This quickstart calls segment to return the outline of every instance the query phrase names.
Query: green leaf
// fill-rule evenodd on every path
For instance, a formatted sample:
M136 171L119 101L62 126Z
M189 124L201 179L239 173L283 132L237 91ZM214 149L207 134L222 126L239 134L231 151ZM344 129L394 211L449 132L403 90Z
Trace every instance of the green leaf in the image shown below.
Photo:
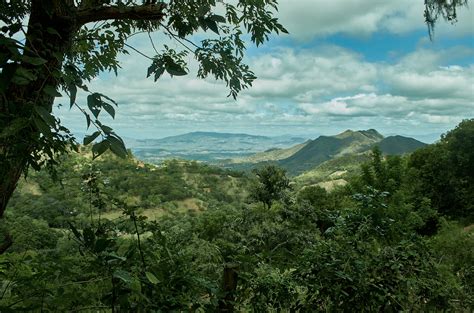
M160 68L155 72L154 79L155 82L159 79L164 72L166 70L162 67Z
M93 248L93 246L95 243L95 236L94 232L91 227L87 227L83 229L83 233L84 243L87 247Z
M209 19L218 23L225 23L226 21L226 20L223 16L217 15L214 14L214 15L209 16Z
M102 141L93 145L92 149L93 155L93 159L97 158L98 157L104 153L108 148L109 150L110 144L108 140L106 139Z
M200 16L204 16L208 13L210 9L209 5L202 5L198 8L197 12L199 17Z
M68 87L70 95L70 107L71 109L76 100L77 92L77 86L74 84L70 84Z
M86 145L87 145L94 141L101 133L98 131L94 132L92 135L86 136L84 137L83 144Z
M206 18L205 21L207 27L217 34L219 34L219 30L216 21L215 21L210 18Z
M13 78L13 82L16 84L21 85L26 85L37 78L37 76L30 70L28 70L23 67L18 67Z
M128 260L124 257L118 255L112 252L106 255L106 259L107 263L112 263L120 261L124 261Z
M128 155L126 148L122 140L117 138L113 136L106 137L110 144L110 150L117 156L121 158L126 158Z
M16 23L9 26L9 35L11 36L18 32L22 28L22 24L20 23Z
M43 65L43 64L47 63L47 60L44 59L39 57L34 57L24 56L22 57L23 61L23 62L37 66Z
M100 109L102 105L102 103L100 100L100 95L96 93L92 93L94 94L88 95L87 100L87 104L89 109L94 116L96 118L97 118L100 112Z
M61 97L62 95L56 89L56 88L50 85L46 85L43 90L44 93L53 97Z
M182 76L187 75L187 72L179 65L173 62L168 62L166 67L166 71L171 75L176 76Z
M94 251L97 253L103 252L106 248L110 245L111 241L112 240L104 238L100 238L96 240L94 248Z
M71 229L71 230L76 238L77 239L80 241L82 241L82 236L78 230L76 228L70 221L66 221L69 226Z
M37 105L34 107L35 112L39 115L46 124L51 126L55 124L55 119L51 114L51 113L47 111L44 107Z
M111 127L104 125L99 123L99 125L103 132L107 134L111 134L113 130Z
M51 34L56 35L61 38L60 34L53 28L49 27L46 29L47 32Z
M16 118L7 125L0 134L0 138L3 138L15 135L16 134L23 129L27 127L30 123L29 119L25 118Z
M147 73L147 79L150 75L154 73L157 67L155 63L153 63L149 68L148 66Z
M145 274L150 283L151 283L155 285L159 283L159 281L156 276L152 273L147 271L146 273L145 271Z
M103 104L102 102L102 106L105 111L113 118L115 118L115 109L109 104L104 102Z
M89 128L91 123L91 119L89 115L90 114L84 113L86 118L87 129Z
M108 100L114 104L114 105L118 107L118 103L111 98L103 94L99 93L98 94L99 96L104 98Z
M52 138L52 134L50 126L45 123L43 119L39 118L35 118L34 117L33 122L36 127L44 136L48 138Z
M113 277L119 279L128 284L129 283L131 283L133 279L130 273L123 270L117 270L113 273Z

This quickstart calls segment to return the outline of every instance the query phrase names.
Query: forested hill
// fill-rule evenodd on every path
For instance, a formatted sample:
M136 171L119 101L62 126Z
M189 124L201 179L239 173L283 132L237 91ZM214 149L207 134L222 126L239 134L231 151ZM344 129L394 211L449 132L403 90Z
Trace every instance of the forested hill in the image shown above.
M356 131L349 130L334 136L321 136L309 142L302 148L288 158L279 161L279 165L286 169L290 174L300 174L306 171L314 168L326 161L344 156L366 153L375 146L379 146L384 154L397 155L411 152L426 145L412 138L397 136L393 136L385 138L374 129ZM357 160L357 157L352 158Z
M376 144L381 150L384 154L393 155L399 155L412 152L422 147L426 146L426 144L417 140L413 138L397 135L395 136L391 136L387 137L376 143Z
M230 303L235 312L309 312L364 311L469 312L474 305L474 235L472 226L474 215L474 120L466 120L436 143L402 156L383 156L380 149L372 149L359 170L345 185L328 191L318 186L291 184L283 169L268 164L247 175L189 161L169 161L160 166L145 164L132 158L121 160L107 153L93 161L88 149L65 157L57 168L57 181L52 181L47 171L32 172L22 181L11 202L1 232L6 228L13 238L13 245L0 259L0 312L189 312L219 312L224 303ZM344 156L334 161L347 162Z
M26 179L22 180L10 203L9 212L16 215L23 215L44 220L54 227L66 227L66 222L70 217L82 222L91 214L91 203L97 201L96 196L86 192L98 187L103 198L108 200L113 205L101 208L92 208L94 217L118 217L122 214L116 209L127 206L140 208L141 212L152 218L165 215L186 212L198 212L221 202L230 203L241 202L246 199L246 187L248 179L240 173L221 169L192 161L169 160L158 166L144 163L133 158L124 160L108 154L96 160L92 160L89 148L82 148L80 153L71 153L62 160L55 173L56 182L47 171L31 172Z
M290 172L293 173L299 173L312 168L330 159L349 153L356 153L368 150L375 143L381 140L384 137L374 130L368 131L351 131L349 130L335 136L321 136L311 141L300 150L288 158L280 161L279 164Z

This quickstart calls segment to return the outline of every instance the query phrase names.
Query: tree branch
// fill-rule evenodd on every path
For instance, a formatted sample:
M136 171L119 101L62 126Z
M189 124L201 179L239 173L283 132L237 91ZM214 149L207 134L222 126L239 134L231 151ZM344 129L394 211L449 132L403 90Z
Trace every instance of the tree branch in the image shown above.
M112 19L119 20L127 19L136 20L150 20L161 21L165 15L163 12L167 4L161 3L159 4L153 4L129 6L125 6L117 7L119 6L98 7L83 9L79 9L77 12L77 21L78 27L87 23Z

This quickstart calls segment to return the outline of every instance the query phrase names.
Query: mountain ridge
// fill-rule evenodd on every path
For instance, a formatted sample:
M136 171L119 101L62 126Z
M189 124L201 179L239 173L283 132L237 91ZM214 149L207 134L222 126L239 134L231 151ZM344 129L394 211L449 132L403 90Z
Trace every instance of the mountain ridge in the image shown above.
M368 150L372 146L385 138L373 128L368 130L357 130L359 131L348 130L332 136L320 136L310 142L304 147L291 156L285 159L279 161L279 165L286 169L290 174L298 174L310 169L330 159L353 153L357 153Z
M376 144L380 148L383 154L399 155L411 152L426 145L426 144L413 138L398 135L385 137L375 129L361 130L354 130L348 129L338 134L329 136L323 135L299 145L294 146L286 149L262 152L249 156L233 160L228 163L233 164L233 167L240 169L247 169L262 163L269 162L275 162L280 166L286 169L290 175L297 175L313 169L325 162L345 156L354 156L353 160L360 160L364 158L355 157L360 154L365 154L371 150Z

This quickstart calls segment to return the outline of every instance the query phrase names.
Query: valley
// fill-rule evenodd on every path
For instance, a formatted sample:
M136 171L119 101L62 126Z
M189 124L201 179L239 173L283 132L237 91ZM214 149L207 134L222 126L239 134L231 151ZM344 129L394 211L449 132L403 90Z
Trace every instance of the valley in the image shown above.
M20 183L11 200L5 224L15 240L8 253L2 255L0 277L4 281L15 281L14 286L6 285L6 297L0 303L0 310L12 306L25 310L39 306L62 311L79 304L88 313L98 303L108 303L111 290L120 292L123 307L144 305L139 299L151 293L153 305L165 311L186 310L190 305L204 312L213 310L222 298L222 281L230 264L238 267L234 304L240 311L260 311L263 307L286 311L300 305L307 313L317 306L330 311L339 308L362 310L368 306L384 307L389 298L412 299L396 305L399 309L437 307L438 301L446 301L453 310L462 311L472 305L472 272L468 269L473 260L472 176L466 169L473 164L455 159L462 154L465 160L472 160L473 120L464 122L448 133L436 144L428 145L403 137L384 137L374 130L344 132L335 136L322 136L302 143L256 153L252 156L231 160L217 166L206 162L177 159L164 160L156 164L147 163L132 155L122 159L108 152L96 159L92 158L91 148L85 145L63 157L54 172L31 172ZM248 165L246 172L226 167L230 165ZM388 298L380 286L389 286L393 295ZM350 292L356 288L360 300L354 300ZM193 144L199 149L200 144L197 139ZM413 289L406 289L408 280ZM323 295L324 302L314 294Z
M300 183L320 183L334 179L334 172L345 172L337 177L342 180L345 176L354 174L359 165L368 160L369 151L377 145L385 155L401 155L412 152L427 145L415 139L397 135L385 137L375 130L371 129L358 131L348 130L333 136L320 136L314 139L306 139L295 136L289 136L270 137L241 134L202 132L196 132L155 140L129 140L130 148L138 159L156 164L160 164L166 160L173 159L193 160L228 169L247 171L271 163L277 164L283 168ZM345 182L339 180L338 184Z

